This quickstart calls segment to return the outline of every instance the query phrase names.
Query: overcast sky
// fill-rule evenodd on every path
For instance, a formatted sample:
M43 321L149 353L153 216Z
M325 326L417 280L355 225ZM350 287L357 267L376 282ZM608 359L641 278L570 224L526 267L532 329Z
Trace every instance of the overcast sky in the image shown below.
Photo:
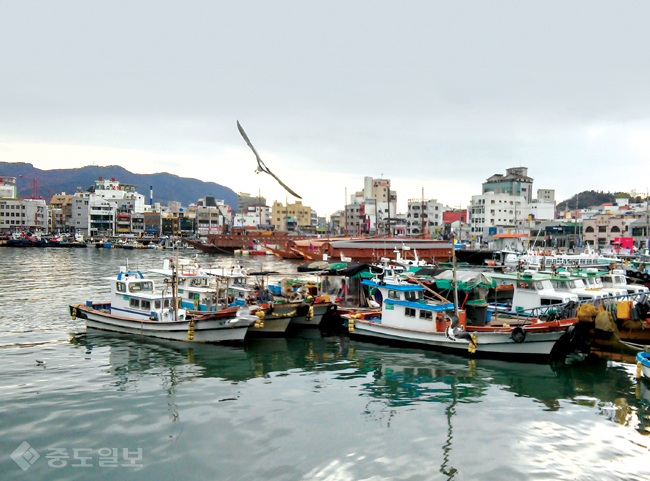
M434 198L448 205L465 207L487 177L513 166L527 166L535 188L554 188L559 202L584 189L645 192L650 185L650 52L650 2L548 1L272 1L130 2L2 1L0 20L0 161L29 162L42 169L118 164L136 173L166 172L217 182L236 190L285 201L285 192L268 174L255 175L256 160L235 127L238 119L269 168L323 216L343 207L347 194L363 189L363 176L391 178L401 212L410 198Z

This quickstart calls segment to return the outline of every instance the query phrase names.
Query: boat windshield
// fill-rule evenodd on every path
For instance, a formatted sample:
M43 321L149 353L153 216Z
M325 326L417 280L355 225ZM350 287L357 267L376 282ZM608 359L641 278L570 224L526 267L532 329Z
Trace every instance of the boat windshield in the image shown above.
M584 281L583 283L582 279L578 279L574 281L570 281L574 284L570 287L575 288L585 288Z
M535 282L535 287L537 290L541 290L552 289L553 287L550 280L541 280L543 281L539 281Z
M149 281L150 282L133 282L129 283L129 292L152 292L153 290L153 282Z
M423 291L406 291L405 294L405 299L408 301L418 301L423 299Z

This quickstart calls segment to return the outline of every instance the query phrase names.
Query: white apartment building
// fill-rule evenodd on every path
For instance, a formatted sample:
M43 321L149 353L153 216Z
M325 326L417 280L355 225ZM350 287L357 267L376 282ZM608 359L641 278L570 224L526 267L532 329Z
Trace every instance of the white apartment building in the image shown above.
M258 206L248 205L245 212L236 212L233 217L233 227L250 227L252 226L262 228L268 228L272 223L271 209L267 206Z
M434 199L423 200L421 199L408 199L408 209L406 219L406 235L427 235L436 234L443 225L443 213L450 209Z
M523 217L522 206L527 205L525 198L522 196L513 196L506 194L500 194L492 192L487 192L483 194L472 196L471 204L468 209L468 222L470 225L470 235L474 237L479 241L488 241L490 236L517 226L517 220L522 220Z
M0 230L5 231L29 229L47 231L48 227L48 213L46 201L42 199L28 199L6 198L0 198Z

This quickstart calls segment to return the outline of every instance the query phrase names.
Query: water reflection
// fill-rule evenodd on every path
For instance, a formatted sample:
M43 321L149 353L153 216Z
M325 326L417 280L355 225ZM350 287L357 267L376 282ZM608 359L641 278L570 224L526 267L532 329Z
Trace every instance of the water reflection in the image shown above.
M415 349L401 349L350 340L347 336L310 329L282 338L250 339L241 346L219 346L137 338L92 330L72 337L71 343L85 350L86 356L108 350L108 372L115 378L114 385L117 390L124 391L135 385L142 376L159 376L170 400L170 411L174 412L173 399L179 384L201 378L214 378L235 383L276 375L287 376L301 372L331 372L338 381L361 380L360 393L368 399L363 415L388 427L397 410L430 402L448 404L449 415L453 415L456 404L480 404L494 387L541 404L546 411L559 411L569 403L594 408L599 414L616 423L635 427L647 435L649 397L647 386L636 382L628 366L595 356L569 364L560 365L517 363L486 359L474 360Z

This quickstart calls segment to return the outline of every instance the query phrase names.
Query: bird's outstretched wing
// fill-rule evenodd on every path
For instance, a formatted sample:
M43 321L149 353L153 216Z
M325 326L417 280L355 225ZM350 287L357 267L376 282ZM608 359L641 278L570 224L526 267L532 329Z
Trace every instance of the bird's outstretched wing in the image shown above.
M274 174L268 169L253 146L249 139L247 135L238 121L237 122L237 126L240 133L247 144L253 152L256 158L258 165L257 171L266 173L270 175L284 188L292 195L302 200L302 197L297 194L285 184Z

